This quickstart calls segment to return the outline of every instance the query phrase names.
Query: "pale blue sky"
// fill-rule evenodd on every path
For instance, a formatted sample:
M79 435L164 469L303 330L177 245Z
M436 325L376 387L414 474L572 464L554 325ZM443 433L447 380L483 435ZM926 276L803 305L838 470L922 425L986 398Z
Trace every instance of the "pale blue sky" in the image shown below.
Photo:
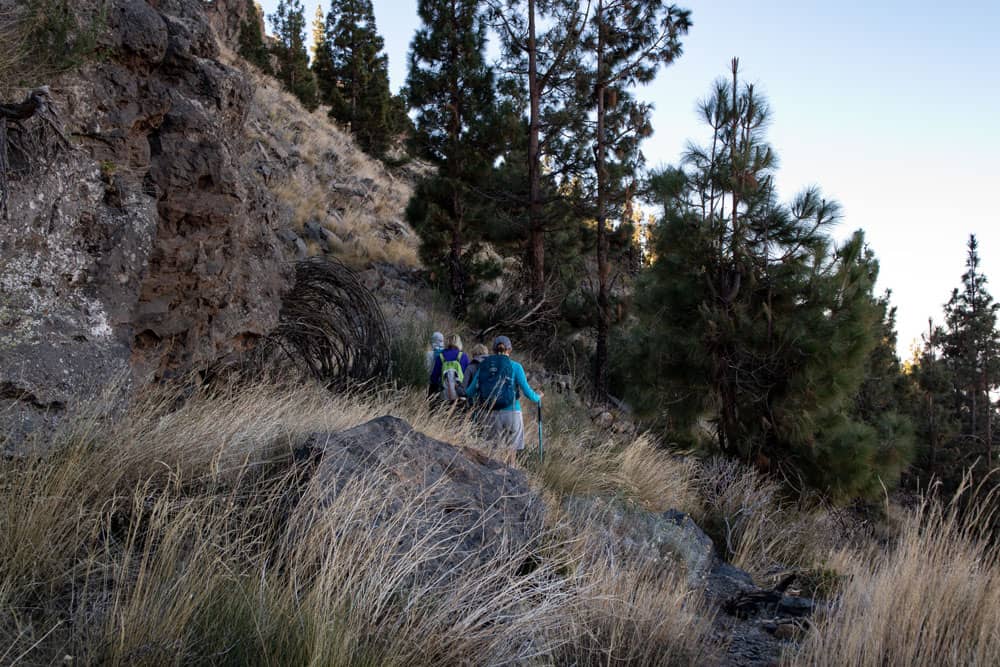
M774 114L770 137L780 157L779 188L786 199L806 184L819 184L826 196L840 200L845 213L838 236L862 227L881 262L880 289L891 288L898 315L901 354L925 328L928 316L941 320L941 307L964 271L964 245L970 232L978 235L983 268L990 280L994 296L1000 298L1000 204L992 201L1000 171L1000 39L1000 2L955 1L947 8L927 0L868 2L846 0L836 3L805 0L764 3L695 1L678 3L692 10L693 27L685 42L685 54L639 94L654 103L654 136L643 145L650 166L676 163L687 140L705 137L694 113L695 102L706 94L713 79L726 73L730 59L738 55L744 75L768 95ZM407 48L418 23L415 0L374 0L376 23L386 42L392 87L397 88L405 81ZM304 0L310 22L317 2ZM265 11L272 11L277 0L264 0Z

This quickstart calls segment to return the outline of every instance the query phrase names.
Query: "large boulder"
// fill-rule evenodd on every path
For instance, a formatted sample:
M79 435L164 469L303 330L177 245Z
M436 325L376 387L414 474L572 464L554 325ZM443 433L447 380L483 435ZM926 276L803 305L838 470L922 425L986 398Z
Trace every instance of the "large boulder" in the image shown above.
M429 575L458 571L472 563L485 563L499 554L515 554L529 546L542 530L543 504L530 488L524 472L506 466L478 451L441 442L416 431L406 421L386 415L346 431L311 434L300 451L316 463L305 497L322 504L331 502L351 482L364 478L366 484L375 484L386 498L380 521L419 499L420 515L406 525L413 531L401 536L400 548L405 551L412 540L420 539L425 530L433 530L437 541L449 546L426 565L425 573Z

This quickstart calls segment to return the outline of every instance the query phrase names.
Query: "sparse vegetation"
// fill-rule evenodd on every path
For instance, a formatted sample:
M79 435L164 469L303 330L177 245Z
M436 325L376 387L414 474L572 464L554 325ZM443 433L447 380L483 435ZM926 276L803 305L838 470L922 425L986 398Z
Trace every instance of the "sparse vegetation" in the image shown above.
M613 551L632 539L607 528L617 511L627 532L633 519L674 520L679 509L705 529L721 556L766 587L793 572L797 592L825 600L798 643L787 644L783 665L1000 665L1000 560L992 473L1000 335L972 236L963 283L907 374L899 366L890 298L873 296L878 261L859 233L837 248L822 230L837 217L836 206L811 190L787 206L774 197L772 153L762 137L766 105L750 85L722 82L702 107L713 133L710 150L691 149L686 172L668 168L649 183L664 209L651 264L635 292L623 258L638 247L630 235L650 109L628 91L677 56L688 12L658 3L597 2L590 23L556 25L549 38L581 43L595 54L591 73L577 67L583 54L566 54L565 99L546 111L566 138L539 149L540 127L528 130L513 79L497 80L485 59L486 19L528 4L498 0L488 15L477 2L424 2L408 92L421 113L411 139L438 162L416 186L361 151L318 104L316 87L376 156L401 137L400 98L387 98L363 134L358 97L345 98L343 71L324 79L306 64L302 3L283 0L273 18L281 44L270 51L253 20L242 27L239 52L254 63L255 97L234 160L241 169L261 154L258 184L268 188L296 235L282 235L306 256L334 254L379 286L397 278L416 317L391 319L389 341L345 319L357 335L392 357L381 384L336 394L289 377L234 386L151 387L125 407L109 399L83 408L0 463L0 664L20 664L623 665L717 664L726 650L712 605L670 552L637 564ZM540 303L552 278L590 296L573 323L565 306L552 306L556 347L566 327L598 327L597 339L581 341L580 368L596 369L594 386L604 394L610 328L629 321L629 379L650 432L630 419L628 405L602 403L595 414L579 393L545 394L545 459L534 449L535 413L524 411L529 447L517 461L545 505L545 523L522 548L504 542L482 563L472 557L428 582L420 576L429 561L465 548L448 528L455 519L401 482L371 471L311 495L303 474L301 444L311 432L342 430L389 413L434 438L472 449L474 458L495 455L475 414L428 404L423 350L431 330L466 331L467 325L443 311L466 314L480 280L501 270L477 258L486 243L509 279L517 270ZM0 94L77 66L97 53L105 2L85 22L69 0L16 0L0 20ZM922 441L920 471L944 474L940 494L903 509L889 493ZM490 203L531 161L535 172L520 217ZM408 298L423 257L429 282L449 280L452 304ZM94 163L103 182L117 180L132 167L104 159ZM380 70L371 89L389 95L380 41L371 39ZM439 78L471 87L450 101L441 93ZM577 16L582 3L549 4L550 16ZM860 496L884 500L884 507L836 507ZM621 59L645 39L667 48ZM463 63L439 48L447 42L467 52ZM430 9L456 10L449 21L431 21ZM25 401L28 392L2 388L4 400ZM631 28L611 30L623 6ZM574 256L557 279L552 259ZM979 485L957 482L971 464ZM407 201L420 237L402 220ZM580 151L593 167L568 169ZM274 61L285 88L264 75ZM368 2L353 23L370 22ZM332 21L330 41L347 28ZM485 517L469 530L486 533ZM290 326L309 326L292 312Z
M175 410L176 395L152 392L118 420L105 419L99 409L66 425L49 445L57 449L45 458L4 461L0 466L0 607L10 614L0 628L0 646L6 654L36 665L69 655L82 663L125 664L183 656L183 661L222 664L319 662L325 664L452 664L468 661L543 663L567 651L596 665L602 655L690 656L706 650L704 629L696 632L698 607L684 588L663 588L643 572L621 577L604 567L579 564L572 544L549 544L531 574L519 570L526 553L506 552L480 567L470 566L429 588L412 585L412 572L434 554L454 548L422 520L420 534L403 552L395 546L398 535L416 529L415 516L424 510L416 497L389 522L371 523L387 497L372 480L353 480L322 512L301 500L292 519L287 499L297 484L289 466L292 447L311 431L342 429L386 412L405 416L419 429L439 438L476 444L475 424L465 417L445 419L429 410L421 392L336 397L317 389L261 386L192 395ZM646 649L615 644L618 637L636 637L652 633ZM642 592L640 599L615 598L625 585Z
M13 91L47 83L52 76L80 65L96 53L100 34L106 25L106 5L102 2L98 2L93 13L84 20L71 0L18 0L6 9L0 9L0 43L4 44L0 58L0 99L5 101Z
M374 262L384 262L398 267L413 268L421 266L417 255L417 239L400 219L401 211L410 195L411 186L403 180L395 177L380 163L360 150L348 134L336 127L322 110L306 113L293 96L280 88L272 79L251 71L255 87L255 114L259 114L259 120L251 122L248 128L250 136L275 157L289 159L288 150L294 150L294 166L269 180L267 185L280 201L291 209L296 232L303 237L306 223L316 223L329 232L325 237L333 255L356 268L363 268ZM321 254L327 251L313 239L309 254Z

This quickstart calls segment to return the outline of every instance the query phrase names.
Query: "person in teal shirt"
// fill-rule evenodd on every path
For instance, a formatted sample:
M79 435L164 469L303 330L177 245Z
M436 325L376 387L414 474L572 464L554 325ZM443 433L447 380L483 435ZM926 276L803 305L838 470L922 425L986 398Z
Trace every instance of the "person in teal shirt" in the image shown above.
M523 417L519 398L515 398L512 404L503 408L491 410L487 416L486 423L489 428L489 437L495 445L505 447L504 460L509 466L514 464L517 452L523 450L525 446ZM539 403L544 396L542 392L535 393L529 385L522 365L512 360L513 382L517 392L534 403ZM493 352L498 355L510 356L512 349L511 340L505 336L498 336L493 343ZM478 387L479 373L478 372L467 389L467 396L478 397Z

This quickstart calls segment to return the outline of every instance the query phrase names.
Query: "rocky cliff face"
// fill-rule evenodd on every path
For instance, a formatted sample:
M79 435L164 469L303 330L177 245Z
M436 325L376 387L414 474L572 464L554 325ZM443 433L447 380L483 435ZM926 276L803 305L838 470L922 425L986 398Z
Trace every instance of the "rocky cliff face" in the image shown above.
M104 57L52 83L52 94L72 146L11 181L8 219L0 221L0 424L0 440L15 441L81 399L111 385L125 388L182 373L242 348L271 329L293 273L275 231L288 226L290 213L275 201L243 155L249 149L244 128L254 90L243 73L218 61L218 45L201 0L115 0L106 15ZM225 0L208 7L218 13L241 0ZM77 11L92 16L97 4L83 1Z

